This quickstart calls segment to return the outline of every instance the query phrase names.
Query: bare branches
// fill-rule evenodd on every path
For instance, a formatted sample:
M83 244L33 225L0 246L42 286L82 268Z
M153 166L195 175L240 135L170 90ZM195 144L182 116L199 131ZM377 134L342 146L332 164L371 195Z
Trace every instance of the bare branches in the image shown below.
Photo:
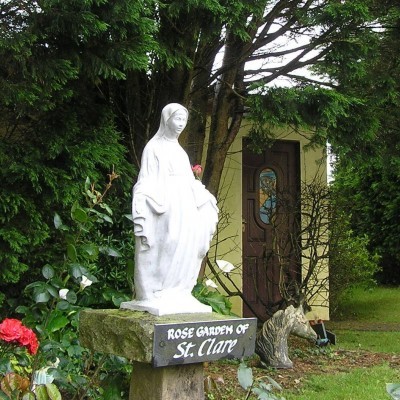
M294 234L286 235L276 223L274 229L275 244L274 251L279 258L281 274L280 289L283 298L288 301L297 300L293 296L299 296L299 293L304 293L308 303L315 303L316 297L320 306L328 306L328 263L330 255L330 225L331 221L330 214L330 191L324 182L315 179L312 183L302 185L300 198L301 202L294 207L287 204L281 193L280 203L283 208L282 212L288 217L295 212L300 209L300 218L293 218L294 228L289 230ZM302 275L301 280L297 281L299 292L293 292L293 286L297 286L288 273L288 266L292 259L294 254L298 254Z
M305 309L311 304L315 306L328 307L328 263L330 256L331 195L329 187L317 176L311 183L302 183L298 201L293 201L291 196L283 190L278 191L273 187L266 186L261 188L269 196L275 196L276 206L265 210L266 217L272 228L272 236L267 239L273 243L265 246L263 270L258 270L258 274L264 274L263 278L259 275L253 276L255 293L251 294L261 302L265 296L257 291L261 289L266 291L278 286L281 300L273 304L263 304L268 315L272 315L277 310L291 304L298 306L304 303ZM225 273L216 268L212 259L208 259L207 264L213 276L228 296L236 296L240 297L249 310L259 318L263 319L252 306L252 302L236 284L242 279L242 269L239 265L233 272ZM229 213L223 212L224 220L220 225L223 231L231 223ZM276 264L279 271L278 276L271 275L271 266ZM256 283L260 279L265 279L268 285L263 289ZM212 251L218 253L218 247ZM221 232L218 239L224 236ZM220 245L217 239L216 246ZM231 237L227 240L235 240ZM219 254L219 258L225 256Z
M310 44L303 44L305 45L298 46L280 51L270 52L265 50L253 53L252 55L247 58L248 63L249 62L268 59L269 58L275 58L284 56L304 50L308 48Z

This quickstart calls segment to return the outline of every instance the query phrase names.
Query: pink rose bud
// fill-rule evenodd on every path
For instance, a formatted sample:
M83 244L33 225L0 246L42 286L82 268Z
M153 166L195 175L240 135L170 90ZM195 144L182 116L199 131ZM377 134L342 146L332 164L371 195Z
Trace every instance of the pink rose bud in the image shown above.
M192 170L196 177L199 177L201 175L202 171L202 166L198 164L197 164L192 167Z

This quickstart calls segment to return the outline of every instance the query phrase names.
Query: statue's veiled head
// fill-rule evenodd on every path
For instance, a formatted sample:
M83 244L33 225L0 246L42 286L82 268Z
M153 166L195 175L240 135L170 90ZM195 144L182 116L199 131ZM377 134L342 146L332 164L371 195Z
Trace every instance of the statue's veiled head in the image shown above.
M155 136L160 137L164 136L169 131L175 129L179 130L178 136L186 125L189 114L186 108L180 104L176 103L170 103L163 108L161 115L161 119L159 128ZM178 121L172 121L170 120L175 117L178 119L184 122L182 130Z

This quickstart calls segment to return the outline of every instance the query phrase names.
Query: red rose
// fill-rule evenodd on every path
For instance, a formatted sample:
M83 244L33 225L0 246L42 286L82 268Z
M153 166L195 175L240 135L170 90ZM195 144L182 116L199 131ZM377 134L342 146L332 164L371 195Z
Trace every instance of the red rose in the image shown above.
M192 167L192 170L196 177L199 177L201 175L202 171L202 166L197 164Z
M27 348L30 354L36 354L39 344L36 336L34 332L30 329L24 326L23 325L21 336L19 340L19 343Z
M30 329L26 327L22 324L20 320L14 319L5 319L0 325L0 339L5 341L14 343L18 345L25 346L29 352L29 353L34 355L37 352L39 345L37 338L34 332Z
M21 335L21 329L23 326L20 320L14 319L5 319L0 325L0 339L1 339L7 342L18 341Z
M33 336L27 346L27 348L28 352L32 355L34 355L36 354L39 347L39 343L35 334L32 331L33 335Z

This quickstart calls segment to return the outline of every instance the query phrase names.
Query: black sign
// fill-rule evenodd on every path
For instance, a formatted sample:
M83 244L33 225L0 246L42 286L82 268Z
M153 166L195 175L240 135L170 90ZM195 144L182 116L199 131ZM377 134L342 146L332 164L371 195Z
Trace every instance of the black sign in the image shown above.
M239 358L252 355L254 353L257 324L257 318L242 318L240 319L232 319L197 322L176 323L168 324L154 324L154 331L153 358L153 366L158 367L171 365L195 363L217 360L227 358Z

